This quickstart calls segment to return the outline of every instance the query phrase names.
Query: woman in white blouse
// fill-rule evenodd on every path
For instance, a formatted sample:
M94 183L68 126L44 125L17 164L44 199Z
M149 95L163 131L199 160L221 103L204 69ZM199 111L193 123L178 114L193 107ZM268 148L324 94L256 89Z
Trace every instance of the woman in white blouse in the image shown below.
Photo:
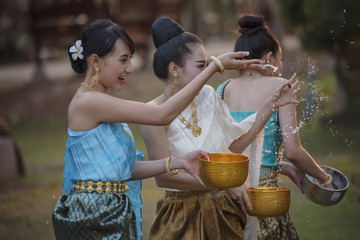
M155 159L190 151L194 149L202 149L211 152L233 152L242 153L245 149L255 138L275 109L289 103L296 103L292 97L299 91L297 83L291 85L293 78L283 85L266 101L260 111L239 123L233 120L225 103L221 100L212 87L205 85L188 107L167 127L142 125L141 130L147 148L149 159ZM232 189L226 191L205 187L190 175L183 171L179 171L172 174L163 174L156 177L157 186L166 188L165 195L158 203L156 216L150 232L150 239L243 239L243 229L246 223L246 217L239 202L244 202L251 208L248 199L236 199L245 196L237 192L242 191L241 187ZM153 66L155 74L166 82L164 93L148 104L159 105L165 102L174 94L185 86L207 66L207 56L200 39L196 35L186 32L173 19L161 17L153 23L152 30L154 43L157 49L154 55ZM245 67L262 63L258 60L248 60L243 62ZM223 71L221 64L216 58L210 57L219 66L219 71Z

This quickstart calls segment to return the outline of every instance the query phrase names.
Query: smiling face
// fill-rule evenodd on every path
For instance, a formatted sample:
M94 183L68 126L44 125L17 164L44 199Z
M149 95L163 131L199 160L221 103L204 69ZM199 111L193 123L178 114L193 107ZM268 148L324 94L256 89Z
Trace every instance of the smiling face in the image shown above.
M108 55L101 60L100 67L99 75L100 83L106 88L111 88L118 91L122 90L123 86L126 81L126 77L133 71L131 61L131 52L128 46L124 42L122 39L118 39L114 46L114 50Z
M178 87L182 88L188 84L191 81L205 69L207 65L207 56L206 52L204 48L201 44L194 44L189 46L190 51L191 49L191 53L186 59L185 64L184 66L179 68L178 79Z

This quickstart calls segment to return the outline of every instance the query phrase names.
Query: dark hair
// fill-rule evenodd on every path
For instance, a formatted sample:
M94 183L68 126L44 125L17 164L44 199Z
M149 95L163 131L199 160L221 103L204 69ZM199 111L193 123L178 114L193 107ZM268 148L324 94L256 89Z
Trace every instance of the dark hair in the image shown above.
M97 54L99 57L103 57L113 51L114 47L116 41L120 38L126 43L130 50L133 55L135 50L134 44L132 40L129 36L125 29L109 20L105 19L100 19L94 21L88 25L88 27L83 31L81 39L83 50L83 59L78 58L75 60L73 60L72 55L69 50L74 44L68 47L68 52L73 70L78 73L82 73L86 71L87 67L87 63L86 59L93 54Z
M171 62L176 63L179 67L183 67L185 64L186 56L191 53L188 45L197 43L201 44L202 42L196 35L185 31L180 25L170 18L166 17L159 17L152 25L152 35L154 44L157 49L154 54L153 59L153 69L156 76L161 79L166 79L168 76L168 67Z
M277 39L270 30L266 23L265 24L263 16L252 15L245 15L240 17L238 21L239 26L239 30L240 35L237 40L235 44L235 51L249 51L249 55L245 57L248 59L259 59L267 52L273 52L274 55L279 51L280 45Z

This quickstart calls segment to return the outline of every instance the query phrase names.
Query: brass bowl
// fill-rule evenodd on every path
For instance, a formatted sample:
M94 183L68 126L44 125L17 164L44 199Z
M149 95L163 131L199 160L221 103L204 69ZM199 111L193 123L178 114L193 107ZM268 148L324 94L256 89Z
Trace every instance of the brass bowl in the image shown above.
M288 211L290 206L290 195L291 191L289 188L277 187L253 187L248 189L248 194L252 207L252 211L246 209L247 213L251 216L262 217L270 217L281 216L285 215Z
M233 153L212 153L208 155L210 156L208 161L205 156L200 156L200 176L202 180L207 186L215 188L229 188L241 186L246 181L248 174L249 162L249 158L245 155Z

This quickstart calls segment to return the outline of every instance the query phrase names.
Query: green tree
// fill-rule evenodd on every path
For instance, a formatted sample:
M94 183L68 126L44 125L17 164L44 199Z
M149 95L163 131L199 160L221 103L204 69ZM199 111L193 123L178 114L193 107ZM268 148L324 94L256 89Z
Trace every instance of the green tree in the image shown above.
M293 26L298 32L304 49L311 51L327 51L334 55L336 60L335 71L339 85L344 91L346 95L346 105L343 111L348 114L355 115L360 115L360 60L359 56L360 52L360 3L356 0L275 0L277 11L282 18Z

